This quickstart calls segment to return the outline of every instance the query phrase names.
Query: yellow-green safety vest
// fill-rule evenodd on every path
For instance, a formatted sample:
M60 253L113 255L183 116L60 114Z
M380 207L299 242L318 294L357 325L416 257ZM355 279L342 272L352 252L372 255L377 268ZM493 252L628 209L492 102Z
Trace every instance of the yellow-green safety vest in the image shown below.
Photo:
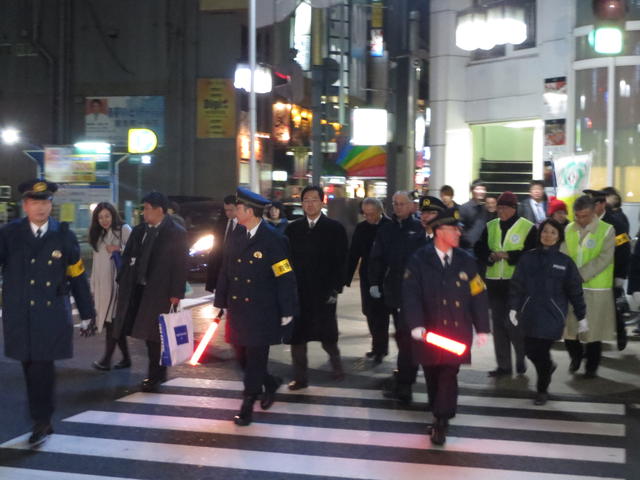
M566 228L565 233L565 240L568 254L574 261L579 268L596 258L600 255L607 235L612 226L605 222L599 220L598 227L594 233L588 233L582 241L579 240L580 234L575 222L570 223ZM588 281L582 284L584 289L613 289L614 266L612 261L603 271Z
M526 238L534 224L525 218L520 217L511 227L507 232L503 242L499 218L494 219L487 223L488 243L489 249L493 252L500 252L517 251L523 249ZM515 266L509 264L507 260L500 260L487 268L486 275L486 279L511 279L515 270Z

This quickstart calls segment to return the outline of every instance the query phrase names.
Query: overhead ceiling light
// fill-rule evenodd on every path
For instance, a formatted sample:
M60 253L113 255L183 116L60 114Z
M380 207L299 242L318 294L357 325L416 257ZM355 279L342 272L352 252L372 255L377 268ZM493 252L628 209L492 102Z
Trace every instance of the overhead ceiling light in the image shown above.
M477 1L474 6L459 13L457 18L456 35L456 44L459 48L469 51L478 49L489 50L498 45L509 43L516 45L523 43L527 37L527 28L524 8L516 5L511 5L505 2L489 7L478 6Z
M12 145L20 141L20 133L17 129L13 128L7 128L2 130L0 135L3 143L8 145Z

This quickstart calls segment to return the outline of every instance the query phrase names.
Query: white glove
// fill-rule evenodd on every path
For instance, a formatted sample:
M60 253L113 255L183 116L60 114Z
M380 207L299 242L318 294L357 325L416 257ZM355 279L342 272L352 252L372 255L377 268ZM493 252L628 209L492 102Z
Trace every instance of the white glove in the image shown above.
M381 294L379 286L375 285L373 286L371 286L369 290L369 293L371 297L376 299L380 299L382 295Z
M622 288L624 285L625 280L624 278L620 278L616 277L615 280L615 287Z
M91 321L90 319L85 319L87 320L81 320L80 324L80 328L83 330L85 330L88 328Z
M584 333L588 331L589 329L588 323L586 318L583 319L578 321L578 333Z
M509 313L509 318L513 326L518 326L517 311L515 310L510 310Z
M636 306L640 306L640 291L635 291L637 292L633 292L632 296L634 301L636 304Z
M416 327L411 330L411 335L413 339L418 340L422 340L426 331L427 330L423 327Z
M293 317L294 316L284 316L286 317L281 317L281 326L285 326L289 324L292 321Z
M477 333L476 336L476 343L478 346L482 346L486 344L488 339L488 335L485 333Z

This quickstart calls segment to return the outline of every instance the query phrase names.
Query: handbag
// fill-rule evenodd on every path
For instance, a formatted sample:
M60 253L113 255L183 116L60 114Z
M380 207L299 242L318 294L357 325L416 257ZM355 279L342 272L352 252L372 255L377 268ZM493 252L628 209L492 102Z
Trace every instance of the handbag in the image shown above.
M186 310L176 311L176 307L172 305L169 313L161 314L158 319L161 339L161 350L160 365L165 366L174 366L185 362L190 359L193 352L193 323L191 310Z

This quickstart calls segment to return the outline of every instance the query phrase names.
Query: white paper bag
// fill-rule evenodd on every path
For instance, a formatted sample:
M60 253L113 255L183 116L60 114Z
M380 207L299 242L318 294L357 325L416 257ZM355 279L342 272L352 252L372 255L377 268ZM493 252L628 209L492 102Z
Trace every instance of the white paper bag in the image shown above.
M159 315L159 324L162 348L161 353L160 364L164 366L174 366L185 362L190 359L193 353L193 344L194 340L193 331L193 323L191 314L191 310L174 311L174 306L169 313Z

